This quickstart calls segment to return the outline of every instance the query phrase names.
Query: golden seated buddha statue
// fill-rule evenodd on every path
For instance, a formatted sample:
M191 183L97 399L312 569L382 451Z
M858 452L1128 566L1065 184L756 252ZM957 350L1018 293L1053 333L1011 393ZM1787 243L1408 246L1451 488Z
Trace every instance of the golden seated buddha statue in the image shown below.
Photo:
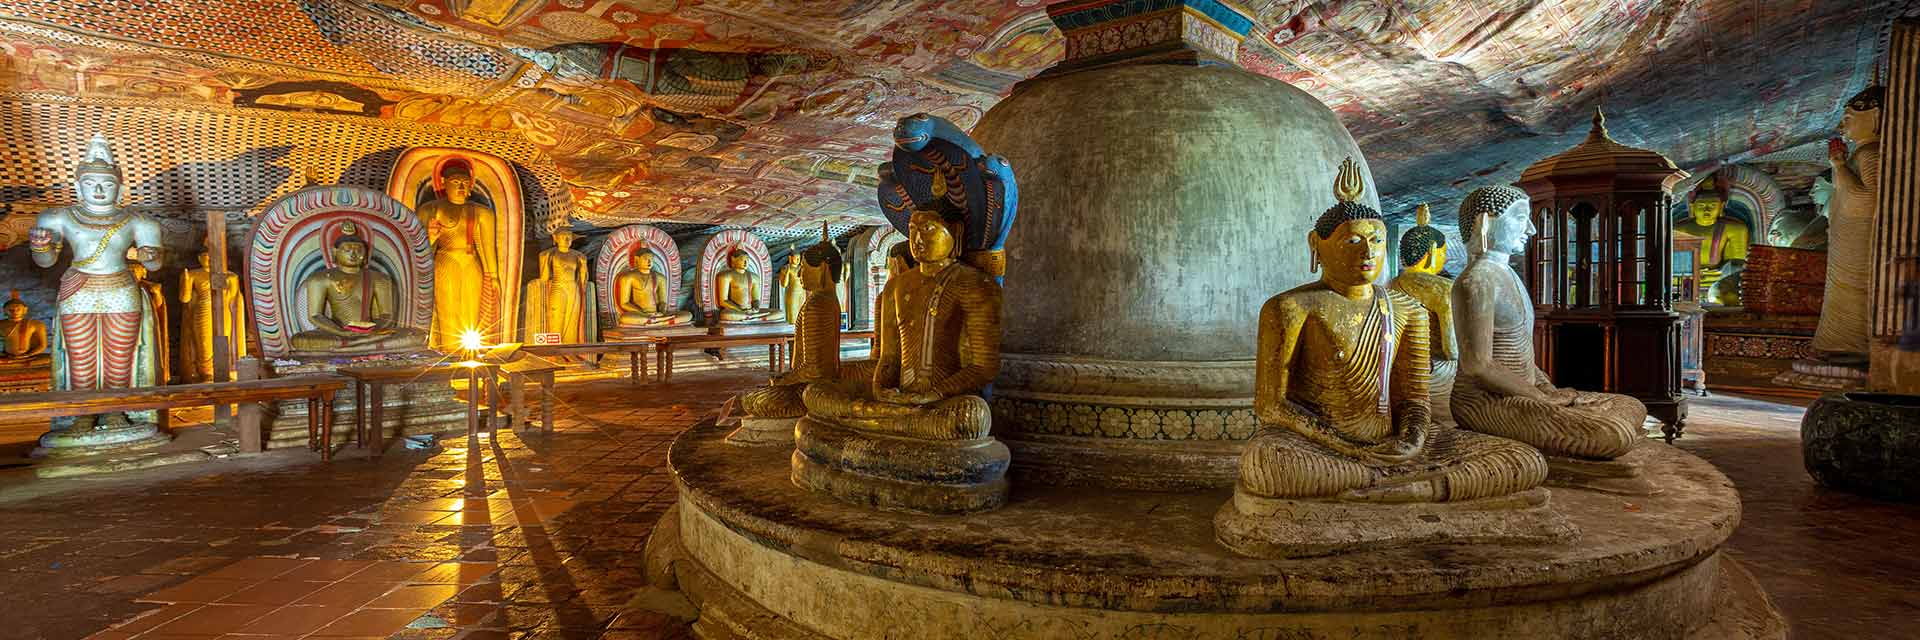
M1534 309L1522 278L1510 265L1510 256L1521 251L1534 231L1527 194L1515 187L1497 186L1476 189L1461 203L1460 222L1472 258L1453 287L1453 311L1461 352L1461 370L1452 395L1452 410L1461 428L1518 440L1543 451L1554 470L1549 482L1627 493L1648 493L1656 489L1638 478L1638 466L1631 459L1615 464L1599 464L1620 458L1645 443L1642 426L1648 413L1644 404L1629 396L1557 388L1535 365L1533 346Z
M1255 412L1262 426L1243 452L1233 499L1215 516L1216 536L1224 545L1243 554L1265 557L1301 557L1431 541L1542 542L1570 537L1572 528L1545 506L1547 494L1536 486L1546 477L1546 464L1538 452L1520 442L1438 426L1430 420L1428 398L1430 369L1428 313L1412 297L1374 284L1383 262L1386 229L1379 212L1357 201L1364 190L1358 166L1349 159L1342 167L1335 191L1339 202L1320 217L1308 240L1323 277L1273 297L1261 309L1256 359Z
M726 438L729 443L748 446L787 444L793 441L794 423L806 413L802 392L811 384L841 379L840 344L840 313L836 286L840 277L843 258L823 225L821 242L795 254L798 270L796 288L804 291L804 299L792 308L795 330L792 371L775 376L768 385L742 394L739 403L742 411L741 426Z
M294 334L291 339L295 357L319 357L370 354L423 349L427 343L425 332L414 328L395 326L396 286L392 278L371 268L368 263L369 246L352 225L346 225L331 247L335 266L310 275L300 283L307 305L305 311L314 328Z
M1429 383L1429 402L1432 421L1445 426L1455 425L1450 410L1451 391L1458 368L1457 349L1454 333L1451 306L1452 279L1441 275L1448 257L1447 242L1443 232L1430 225L1429 208L1423 203L1416 211L1416 225L1403 234L1398 249L1402 273L1391 281L1389 288L1412 298L1426 310L1430 325L1431 377Z
M1011 458L1007 447L990 436L991 414L981 391L998 375L1002 291L997 281L985 272L957 259L967 213L941 199L915 209L908 224L908 242L918 267L892 276L879 296L876 355L868 378L808 385L802 397L807 414L796 424L792 474L795 484L859 504L927 513L960 513L994 508L1004 503L1008 487L1004 475Z
M616 326L623 329L651 329L684 325L691 321L693 313L674 308L674 300L670 300L668 279L653 268L655 253L643 246L634 252L630 259L631 269L620 273L614 281Z
M727 260L728 267L715 274L713 284L719 319L724 322L741 323L771 322L779 319L778 313L759 298L760 277L748 265L749 254L744 250L736 248L729 253Z
M25 368L46 368L51 362L47 329L45 322L28 318L29 308L16 289L4 304L4 318L0 318L0 369Z

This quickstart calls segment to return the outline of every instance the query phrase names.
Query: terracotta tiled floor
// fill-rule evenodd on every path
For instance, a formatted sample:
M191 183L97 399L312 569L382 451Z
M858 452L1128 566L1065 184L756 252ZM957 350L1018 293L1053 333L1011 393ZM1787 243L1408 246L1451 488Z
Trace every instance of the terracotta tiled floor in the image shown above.
M644 540L674 497L663 459L671 438L763 375L744 371L681 375L672 386L640 388L615 379L562 386L559 428L553 436L502 434L470 448L457 437L432 454L393 448L378 462L353 452L325 466L304 450L107 477L0 485L0 593L6 600L0 638L129 640L314 638L491 639L594 638L621 640L687 637L685 626L624 606L641 585ZM1683 447L1715 462L1740 486L1747 511L1728 551L1757 575L1804 638L1920 638L1920 506L1877 502L1815 487L1800 468L1797 406L1719 396L1696 401Z

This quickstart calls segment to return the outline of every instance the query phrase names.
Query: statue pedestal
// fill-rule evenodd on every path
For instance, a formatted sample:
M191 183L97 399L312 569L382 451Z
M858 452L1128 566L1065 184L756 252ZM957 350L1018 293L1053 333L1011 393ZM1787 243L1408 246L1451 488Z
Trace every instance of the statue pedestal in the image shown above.
M447 382L433 381L408 384L388 385L383 393L383 416L384 441L390 444L402 436L443 433L464 430L466 405ZM347 361L307 361L289 365L275 364L275 376L327 373L361 364L376 366L424 365L448 359L437 352L413 352L380 356L369 356ZM306 447L307 441L307 406L305 401L276 402L266 441L267 449ZM332 445L345 444L353 433L351 425L355 417L356 392L351 386L335 396L333 411L336 423Z
M1864 360L1858 364L1825 362L1817 359L1803 358L1793 362L1789 371L1782 373L1774 378L1773 382L1779 385L1824 391L1848 391L1860 389L1865 385L1868 377L1868 368Z
M156 422L135 421L111 426L97 424L90 428L77 428L73 426L53 429L39 438L38 445L29 455L35 458L70 458L136 451L165 445L173 439L171 435L160 431Z
M1171 493L1023 485L1001 509L959 517L917 515L859 507L795 487L787 478L786 450L725 445L726 429L708 421L681 435L668 456L680 490L678 504L660 521L646 547L650 591L639 599L663 611L696 612L699 637L824 639L895 637L966 640L1000 637L1195 638L1784 638L1787 628L1752 578L1719 549L1738 520L1740 501L1730 482L1707 462L1660 444L1645 471L1670 489L1623 511L1620 497L1563 488L1548 489L1547 505L1580 532L1573 540L1533 545L1463 543L1398 546L1359 553L1291 560L1247 558L1216 543L1212 516L1231 497L1228 489Z
M617 327L602 329L601 334L601 340L608 342L635 342L644 341L653 337L661 337L695 335L702 335L707 333L707 329L690 324L683 324L651 328L629 328Z
M1822 396L1809 407L1800 424L1804 462L1807 472L1821 485L1890 500L1920 500L1920 476L1912 471L1920 466L1920 395L1865 393L1840 393Z
M793 331L793 325L787 323L782 320L767 320L755 322L742 322L720 321L715 323L707 329L707 334L717 336L740 335L760 335Z
M0 393L24 393L49 391L51 387L51 358L42 356L22 361L0 362Z

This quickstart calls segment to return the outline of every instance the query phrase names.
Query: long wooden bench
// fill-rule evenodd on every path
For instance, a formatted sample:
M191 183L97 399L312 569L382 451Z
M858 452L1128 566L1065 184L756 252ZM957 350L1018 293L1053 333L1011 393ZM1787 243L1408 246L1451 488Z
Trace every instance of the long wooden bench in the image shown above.
M658 337L650 337L642 340L614 342L599 342L553 345L528 345L522 347L521 352L549 358L576 356L595 356L613 353L625 353L629 355L631 380L636 383L642 382L646 377L647 365L644 355L649 352L655 353L655 368L662 369L667 365L667 359L658 355L656 343L665 339Z
M350 383L347 379L332 375L303 375L271 379L204 383L125 389L79 390L7 394L0 397L0 412L11 418L26 420L92 415L110 412L158 410L158 424L163 431L171 427L167 408L221 405L239 405L240 449L245 452L264 451L261 402L301 399L308 401L310 435L330 429L332 420L331 404L335 395Z

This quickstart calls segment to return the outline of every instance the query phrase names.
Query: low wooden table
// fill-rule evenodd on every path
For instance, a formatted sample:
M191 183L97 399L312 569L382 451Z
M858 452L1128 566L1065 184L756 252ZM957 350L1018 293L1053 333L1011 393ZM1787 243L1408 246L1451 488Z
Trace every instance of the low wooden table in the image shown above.
M751 335L717 336L711 335L677 336L664 338L656 344L656 359L661 361L658 378L659 382L670 382L675 358L674 352L679 349L722 349L758 345L769 345L769 371L778 373L786 344L794 337L791 332Z
M636 384L646 379L648 366L644 356L648 352L655 352L655 369L665 369L668 360L658 355L657 344L668 338L660 337L648 337L630 341L581 343L557 345L532 345L521 347L523 353L551 358L568 356L603 355L611 353L626 353L630 360L630 379Z
M474 362L424 365L340 368L336 373L351 379L355 385L355 441L362 446L371 447L373 456L380 457L384 452L384 431L382 424L385 386L389 384L466 379L468 384L466 432L470 437L480 430L479 394L483 384L487 390L489 406L498 406L497 365ZM331 449L330 426L323 439Z
M332 402L336 394L350 383L348 379L332 375L303 375L278 378L232 382L217 382L125 389L79 390L8 394L0 397L0 411L10 418L35 419L89 415L120 411L159 410L158 425L162 430L170 430L169 408L216 405L236 405L240 407L239 431L241 450L250 453L264 450L261 411L257 403L305 398L308 404L310 448L317 433L331 433L333 419ZM322 447L322 460L330 459L330 447Z
M497 370L507 378L508 411L510 416L509 429L515 429L526 422L525 387L529 381L537 381L542 387L541 430L545 433L552 433L553 409L556 398L554 393L555 373L566 366L535 356L531 356L521 360L500 365Z

